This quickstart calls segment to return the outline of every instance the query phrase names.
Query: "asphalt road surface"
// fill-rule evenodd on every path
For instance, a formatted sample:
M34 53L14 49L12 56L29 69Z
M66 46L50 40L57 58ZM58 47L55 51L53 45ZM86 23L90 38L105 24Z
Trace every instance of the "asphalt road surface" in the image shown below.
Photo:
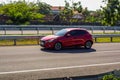
M10 46L0 47L0 80L36 80L49 78L66 77L82 76L87 75L93 75L102 73L112 71L116 69L120 70L120 43L95 43L92 48L93 49L76 48L78 49L74 48L65 49L60 51L48 50L44 49L39 46Z

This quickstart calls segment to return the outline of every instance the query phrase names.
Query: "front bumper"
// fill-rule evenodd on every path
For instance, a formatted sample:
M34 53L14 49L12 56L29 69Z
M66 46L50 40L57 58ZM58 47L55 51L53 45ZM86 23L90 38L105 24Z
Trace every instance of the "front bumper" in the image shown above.
M49 48L53 48L54 47L54 43L52 42L40 41L40 46L42 47Z
M45 45L45 41L40 41L40 46L44 47Z

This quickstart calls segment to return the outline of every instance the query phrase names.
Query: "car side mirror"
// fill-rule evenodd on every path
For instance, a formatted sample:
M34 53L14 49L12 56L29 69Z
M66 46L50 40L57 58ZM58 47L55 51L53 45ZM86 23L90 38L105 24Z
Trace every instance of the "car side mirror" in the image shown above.
M69 37L72 35L70 34L65 35L68 37Z

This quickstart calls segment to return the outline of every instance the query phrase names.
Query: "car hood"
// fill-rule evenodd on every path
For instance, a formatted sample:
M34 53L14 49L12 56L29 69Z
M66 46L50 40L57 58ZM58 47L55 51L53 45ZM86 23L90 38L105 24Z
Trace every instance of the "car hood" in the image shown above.
M50 35L46 36L40 39L44 41L57 38L58 36L53 35Z

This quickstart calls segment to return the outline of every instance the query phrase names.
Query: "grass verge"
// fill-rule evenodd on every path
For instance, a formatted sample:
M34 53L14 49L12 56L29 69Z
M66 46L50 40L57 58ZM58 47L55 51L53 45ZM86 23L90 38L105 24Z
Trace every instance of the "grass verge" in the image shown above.
M111 38L110 37L106 37L104 38L98 38L97 37L96 42L100 43L104 43L107 42L105 43L111 42ZM113 37L112 40L112 42L120 42L120 37ZM95 43L95 40L94 41Z
M38 39L19 39L15 41L13 40L0 40L0 46L6 46L19 45L37 45L38 43Z

